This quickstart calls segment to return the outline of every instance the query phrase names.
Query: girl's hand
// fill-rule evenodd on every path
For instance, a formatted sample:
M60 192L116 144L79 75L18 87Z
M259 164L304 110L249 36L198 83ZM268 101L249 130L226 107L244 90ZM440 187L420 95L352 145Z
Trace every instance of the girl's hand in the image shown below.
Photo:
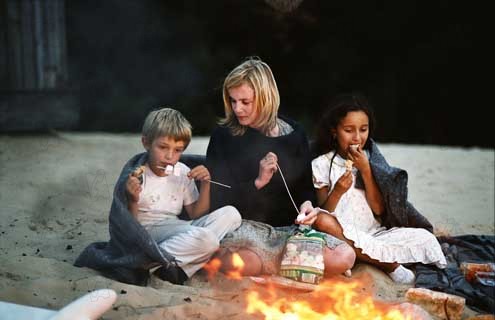
M336 193L341 196L342 195L349 190L352 185L353 179L352 172L350 171L346 171L337 181L333 190L333 192L337 192Z
M138 202L140 193L142 190L141 184L139 179L131 174L129 174L129 176L126 182L126 190L128 197L128 199L132 202Z
M209 181L211 178L210 174L207 168L203 165L200 165L193 168L193 169L188 172L187 177L191 179L198 180L202 182L205 181Z
M274 174L277 170L278 158L276 154L272 152L268 152L265 157L260 160L259 165L259 172L258 176L255 181L255 185L258 190L262 188L270 182Z
M370 168L369 161L366 155L362 149L359 145L357 149L349 148L348 153L348 158L354 162L354 167L355 167L360 171L365 171L369 169Z

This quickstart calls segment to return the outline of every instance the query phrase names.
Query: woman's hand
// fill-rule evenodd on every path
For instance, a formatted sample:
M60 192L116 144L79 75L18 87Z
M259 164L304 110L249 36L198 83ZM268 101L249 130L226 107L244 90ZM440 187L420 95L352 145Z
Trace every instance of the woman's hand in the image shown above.
M337 181L334 188L332 192L336 192L339 196L341 196L346 192L349 190L352 185L353 179L352 172L350 171L346 171Z
M313 207L311 202L308 200L303 203L300 208L300 211L295 221L296 224L311 225L316 221L318 213L320 212L320 208L315 208Z
M357 146L359 147L355 149L353 148L349 148L347 157L354 162L354 167L356 167L359 171L364 172L362 171L370 170L369 160L364 152L361 148L361 146Z
M258 190L262 188L270 182L272 178L274 173L278 170L277 166L278 162L278 158L276 154L272 152L268 152L259 162L259 172L258 176L255 180L255 185Z
M126 182L126 190L128 197L129 201L137 203L139 201L139 197L140 193L142 190L141 184L139 179L131 174L130 174Z

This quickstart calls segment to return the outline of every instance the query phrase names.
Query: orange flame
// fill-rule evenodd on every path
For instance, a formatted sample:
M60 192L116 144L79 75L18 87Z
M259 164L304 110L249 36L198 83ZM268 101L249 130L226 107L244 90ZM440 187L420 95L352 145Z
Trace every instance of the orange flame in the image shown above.
M349 282L337 281L335 282L326 282L319 285L315 291L311 294L295 301L289 297L266 296L266 293L262 298L260 293L255 291L250 291L247 296L247 307L246 311L251 314L258 313L262 314L266 320L353 320L361 319L388 320L411 320L410 316L405 316L400 310L391 308L382 303L374 302L370 295L363 295L358 294L359 281Z
M242 271L244 267L245 263L244 262L238 253L233 253L232 258L232 262L233 270L232 270L227 273L227 277L236 280L238 280L242 279Z
M232 256L231 266L231 270L226 273L227 278L235 280L242 280L242 272L244 268L245 263L244 262L238 253L233 253ZM218 258L214 258L202 267L207 271L208 277L211 280L220 270L222 266L222 261Z
M210 280L218 273L221 266L221 260L217 258L215 258L211 260L206 264L203 267L206 271L208 275L208 279Z

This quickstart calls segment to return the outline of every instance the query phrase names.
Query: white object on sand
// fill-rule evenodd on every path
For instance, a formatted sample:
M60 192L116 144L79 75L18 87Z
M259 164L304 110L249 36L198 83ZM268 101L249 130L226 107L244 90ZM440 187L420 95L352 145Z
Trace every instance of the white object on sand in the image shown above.
M0 301L0 312L2 320L17 320L21 319L40 320L95 320L100 318L106 311L110 309L117 298L116 292L110 289L100 289L88 293L72 302L57 312L57 311Z

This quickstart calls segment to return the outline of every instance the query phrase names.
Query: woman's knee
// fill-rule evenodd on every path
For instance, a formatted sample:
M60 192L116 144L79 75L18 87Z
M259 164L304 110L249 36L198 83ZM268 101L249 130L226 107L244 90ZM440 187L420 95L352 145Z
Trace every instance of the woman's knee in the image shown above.
M262 270L262 261L260 257L254 252L250 250L246 249L241 249L235 252L230 252L222 256L221 259L222 264L220 270L224 273L228 273L232 271L238 271L244 276L250 276L257 275L261 274ZM239 266L238 261L235 260L239 257L242 261L242 267ZM238 257L234 258L237 253Z
M349 245L350 244L344 243L335 248L336 256L337 254L338 258L342 263L342 265L346 267L346 269L349 269L353 267L355 263L356 259L356 254L354 248Z
M352 247L345 243L339 245L334 249L326 249L325 254L325 275L330 276L336 274L342 274L347 270L352 268L355 262L356 256L354 251Z

